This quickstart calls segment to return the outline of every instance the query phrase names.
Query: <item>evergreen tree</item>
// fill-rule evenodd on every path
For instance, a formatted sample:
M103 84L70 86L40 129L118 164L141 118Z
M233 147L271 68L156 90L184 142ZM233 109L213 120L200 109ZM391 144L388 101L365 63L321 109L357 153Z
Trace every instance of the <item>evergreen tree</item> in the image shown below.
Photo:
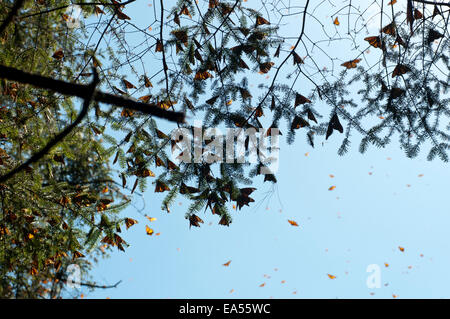
M133 1L102 0L95 4L84 0L78 3L86 20L72 20L69 1L59 0L16 1L1 2L0 53L2 147L0 160L2 207L0 235L5 248L0 254L3 275L1 295L11 297L58 296L56 278L63 282L67 276L61 269L77 262L85 272L89 269L88 258L76 258L109 247L124 249L125 241L118 235L121 226L131 227L136 221L118 215L136 189L144 191L151 179L156 192L167 193L161 207L168 212L179 193L191 200L186 216L190 226L199 226L203 221L197 214L205 208L217 217L219 225L231 224L230 201L239 209L253 202L251 182L258 177L276 184L275 174L258 176L267 163L261 160L253 165L234 163L174 163L169 155L177 141L161 129L161 118L176 123L181 128L194 129L194 123L184 120L184 113L203 119L203 127L266 128L286 127L288 142L293 143L297 135L302 135L311 148L319 141L342 139L339 155L348 152L352 132L361 135L360 151L364 152L371 144L381 148L397 137L407 156L416 157L422 146L429 147L428 159L438 156L447 162L448 137L447 133L449 66L448 4L417 0L384 2L344 1L340 8L332 8L329 2L304 1L299 6L290 8L278 1L263 1L253 4L243 0L179 0L170 4L162 0L152 2L152 15L146 26L135 25L133 16L127 16L127 8L138 3ZM119 167L120 185L113 178L110 162ZM376 32L368 28L374 19L377 23ZM258 85L251 83L257 76L264 78ZM372 5L376 8L373 16L366 15ZM147 60L160 62L146 67ZM322 20L323 12L332 16Z

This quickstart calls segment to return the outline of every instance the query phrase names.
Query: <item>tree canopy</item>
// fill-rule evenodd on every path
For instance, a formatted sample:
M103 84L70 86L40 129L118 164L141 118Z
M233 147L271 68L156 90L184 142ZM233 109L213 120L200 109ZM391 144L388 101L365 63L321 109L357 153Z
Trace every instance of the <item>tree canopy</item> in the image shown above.
M138 190L143 192L151 182L155 192L167 194L160 207L167 212L179 194L192 201L185 216L190 226L199 226L203 222L197 213L204 208L216 216L220 225L229 226L232 220L230 203L239 209L253 202L251 184L257 177L276 184L276 171L262 176L259 171L268 162L244 163L173 162L170 154L180 141L174 140L167 127L205 130L210 127L263 129L267 136L272 128L279 128L290 144L299 134L310 147L330 139L342 141L338 153L342 155L348 151L354 132L360 139L359 150L364 153L370 145L382 148L396 138L407 157L416 157L424 147L430 160L436 157L448 162L449 137L448 132L449 35L448 24L450 12L448 3L418 0L392 1L303 1L297 5L268 0L255 3L244 0L204 0L152 1L150 5L129 1L102 0L73 2L64 0L3 0L0 5L0 172L1 214L0 225L0 265L2 273L0 295L6 297L59 297L67 279L66 268L71 264L78 264L83 272L88 273L91 263L111 249L125 250L127 244L120 234L122 228L129 228L138 221L119 214ZM145 24L127 12L134 5L145 6ZM202 128L195 127L194 118L202 120ZM87 287L100 287L94 282L84 282ZM201 145L208 149L209 139Z

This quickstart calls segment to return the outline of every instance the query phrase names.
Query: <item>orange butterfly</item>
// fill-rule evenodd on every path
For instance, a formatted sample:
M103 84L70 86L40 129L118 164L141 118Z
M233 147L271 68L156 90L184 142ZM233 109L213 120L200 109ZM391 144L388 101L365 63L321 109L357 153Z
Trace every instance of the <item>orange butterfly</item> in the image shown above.
M170 191L170 188L164 183L160 181L157 181L156 183L155 192L159 192Z
M195 76L194 79L197 80L205 80L209 78L212 78L213 77L212 74L211 74L207 71L198 71Z
M296 93L295 102L294 107L295 107L301 104L311 103L311 100L300 94Z
M153 87L153 86L148 77L146 76L144 76L145 87Z
M369 42L370 45L376 48L382 48L380 49L385 50L385 47L384 42L382 42L380 37L378 36L372 36L364 38L364 40Z
M336 17L333 22L333 24L338 26L339 24L340 26L340 23L338 19L338 17Z
M260 72L264 74L269 72L271 68L274 64L274 62L268 62L260 64Z
M407 66L400 64L398 64L394 69L394 70L392 74L392 78L396 76L402 75L412 70Z
M297 226L299 226L297 222L293 220L288 220L289 223L293 226L299 227Z
M335 279L336 277L336 276L329 274L326 275L331 279Z
M73 254L73 259L81 258L85 257L81 252L75 251Z
M148 226L146 224L146 231L147 235L151 236L151 234L152 236L154 232L153 229L152 229Z
M417 9L415 9L414 12L414 19L417 19L415 20L423 18L423 14Z
M356 59L352 60L345 62L342 64L340 65L346 67L347 69L356 68L358 63L362 60L360 59Z
M128 81L124 79L122 80L126 88L129 89L136 88L133 84Z
M396 27L395 22L391 22L391 23L382 28L382 30L381 31L386 34L394 36L396 33Z
M336 187L337 186L332 186L327 190L331 191L335 189Z
M139 223L138 222L138 221L131 218L125 218L125 224L127 229L134 225L135 224Z
M270 25L270 22L262 17L260 16L258 16L256 20L256 26L263 25L263 24Z
M231 260L223 264L223 266L227 266L228 268L229 264L230 266Z
M163 52L163 48L164 50L162 42L158 39L157 40L155 52Z
M405 249L402 247L400 246L398 247L401 252L404 252Z
M61 60L64 56L63 50L61 49L60 49L55 52L54 53L52 56L54 58L58 60Z
M144 103L148 103L150 100L152 96L153 95L144 95L146 96L142 96L137 99L141 101Z
M122 12L118 10L117 11L117 18L123 20L131 20L131 18Z

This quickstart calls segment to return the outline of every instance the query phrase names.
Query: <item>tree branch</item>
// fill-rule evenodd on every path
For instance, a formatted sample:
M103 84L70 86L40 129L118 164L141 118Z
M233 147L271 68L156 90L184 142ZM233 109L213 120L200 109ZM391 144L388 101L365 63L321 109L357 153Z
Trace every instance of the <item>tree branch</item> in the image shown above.
M16 81L25 84L30 84L40 88L52 90L65 95L85 98L89 85L85 85L67 82L25 72L9 67L0 65L0 78L4 78L12 81ZM149 104L140 102L127 98L99 91L95 91L92 99L95 101L127 108L147 114L162 118L172 122L183 123L186 115L182 112L169 111L161 108L154 103Z
M0 183L4 182L30 165L35 162L36 162L48 153L52 148L66 137L84 118L88 114L88 109L95 91L96 86L99 82L98 73L94 68L94 76L93 81L86 87L84 99L82 109L77 117L73 123L68 126L61 132L51 140L47 144L47 145L33 155L25 162L13 169L5 175L0 176Z

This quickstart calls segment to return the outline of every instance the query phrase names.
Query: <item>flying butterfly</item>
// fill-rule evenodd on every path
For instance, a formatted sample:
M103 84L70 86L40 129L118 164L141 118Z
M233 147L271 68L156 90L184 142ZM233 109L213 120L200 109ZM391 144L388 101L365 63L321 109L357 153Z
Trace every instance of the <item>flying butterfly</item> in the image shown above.
M150 228L150 227L146 225L146 231L147 235L151 236L152 234L153 236L154 230Z
M339 26L340 24L339 19L338 21L338 17L336 17L333 22L334 25Z
M360 59L356 59L352 60L345 62L342 64L340 65L346 67L347 69L356 68L358 63L362 60Z
M231 261L231 260L227 262L222 265L228 267L230 265Z
M299 226L297 222L293 220L288 220L288 221L290 225L298 227Z
M205 80L209 78L212 78L213 77L212 74L211 74L207 71L198 71L195 76L194 79L195 80Z

